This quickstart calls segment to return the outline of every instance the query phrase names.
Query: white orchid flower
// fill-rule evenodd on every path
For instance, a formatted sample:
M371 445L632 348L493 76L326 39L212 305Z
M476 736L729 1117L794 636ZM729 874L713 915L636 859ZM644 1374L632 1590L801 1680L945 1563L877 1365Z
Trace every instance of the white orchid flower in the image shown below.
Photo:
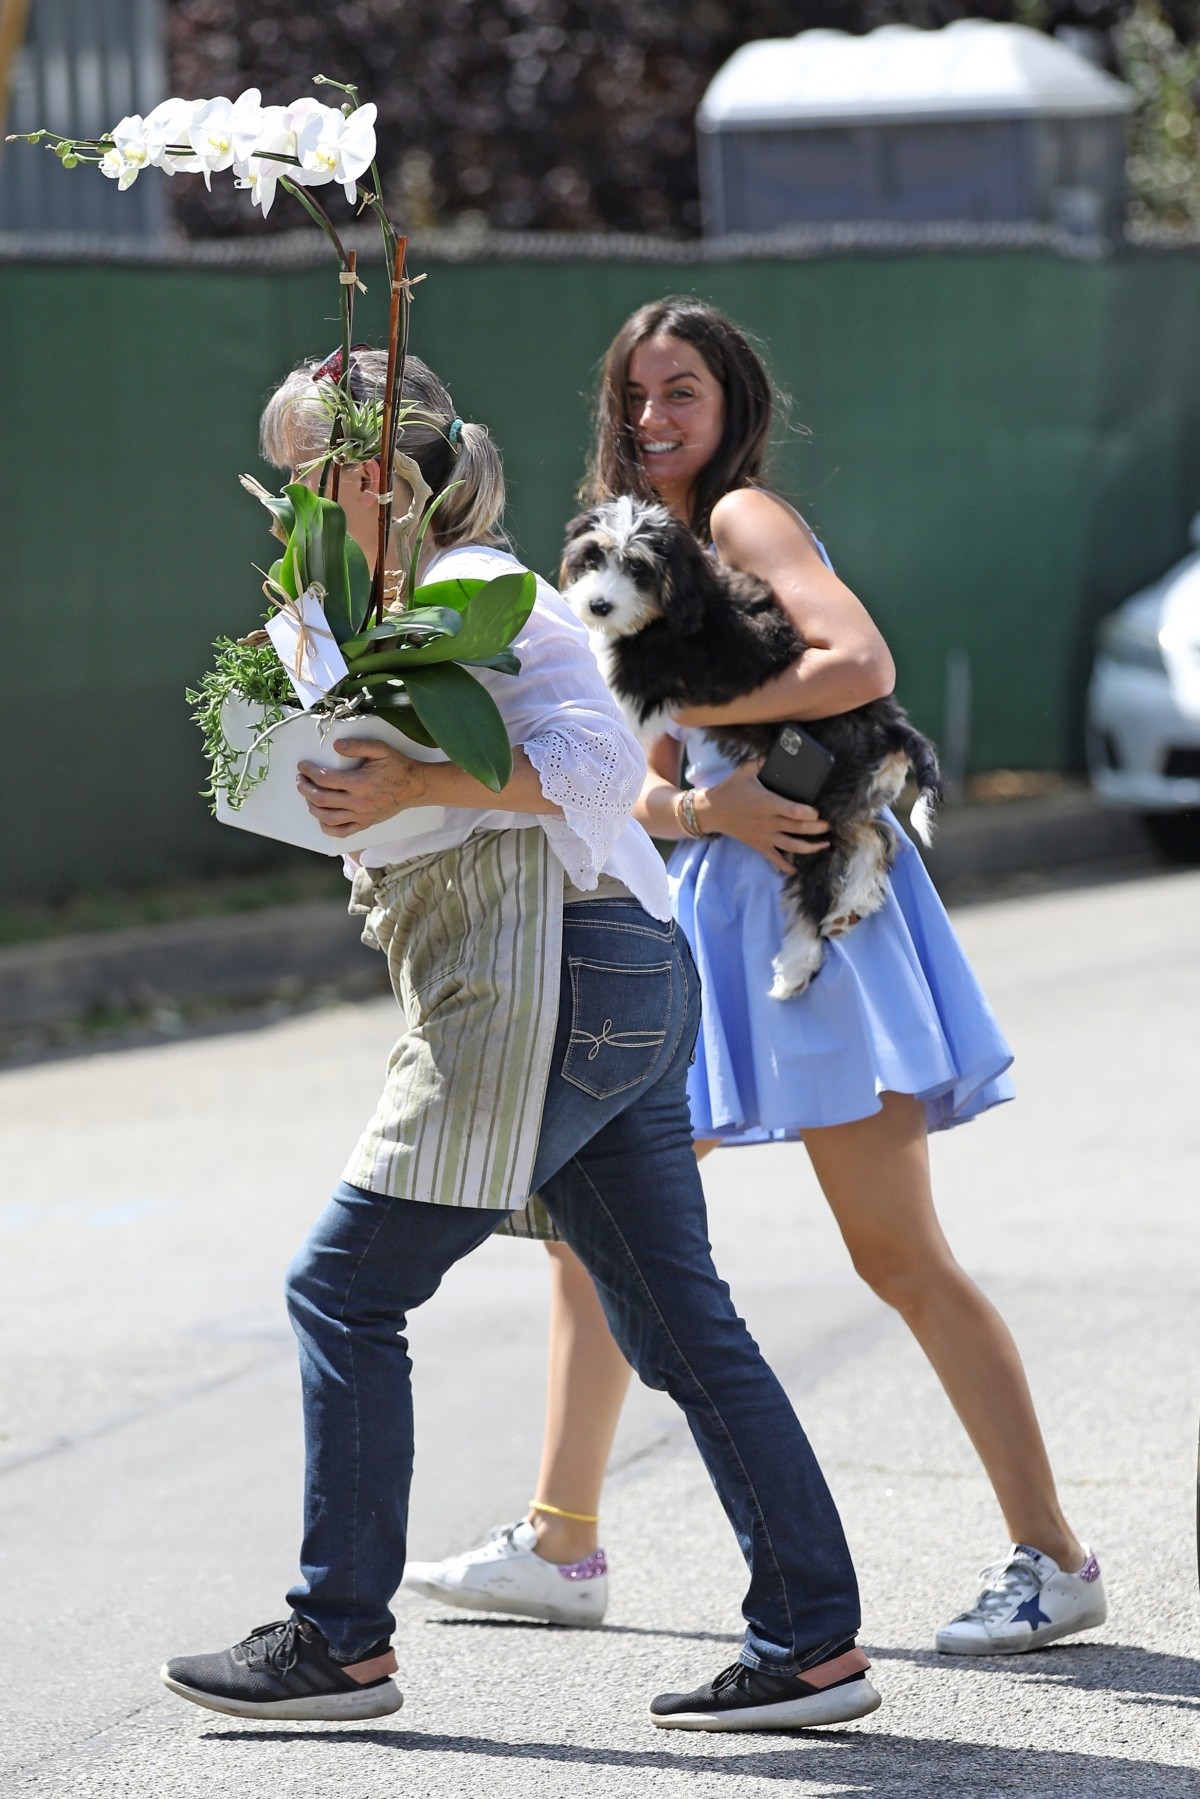
M376 152L375 120L378 108L369 103L347 116L332 108L319 107L304 119L297 132L297 150L300 166L296 178L303 186L314 186L335 180L342 185L350 204L355 200L358 180L373 162Z
M158 104L145 118L145 136L151 164L172 176L176 172L197 172L203 165L194 154L168 154L173 149L189 143L193 119L205 102L201 100L191 101L173 97Z
M290 109L282 106L268 106L262 110L260 130L252 152L234 163L234 170L238 186L250 189L252 204L261 207L264 219L269 213L273 204L279 177L294 172L294 165L283 159L296 157L296 132L290 116Z
M333 180L335 160L317 149L332 140L343 117L339 111L314 100L303 98L293 103L289 110L296 130L299 165L293 172L293 178L302 186L317 186Z
M281 110L276 108L264 108L261 103L261 95L258 89L252 88L241 94L232 109L230 122L233 139L234 162L244 161L252 152L263 136L267 111Z
M147 142L145 122L141 115L127 115L112 130L113 147L104 154L99 163L100 170L108 179L117 179L120 192L130 187L150 161L150 150Z
M327 107L310 96L303 96L289 104L286 109L291 126L297 132L306 121L331 113L334 109Z
M227 97L219 96L202 104L196 111L191 121L189 140L203 170L206 187L211 188L211 174L232 167L238 155L238 143L252 148L261 124L261 95L259 89L248 89L233 103Z

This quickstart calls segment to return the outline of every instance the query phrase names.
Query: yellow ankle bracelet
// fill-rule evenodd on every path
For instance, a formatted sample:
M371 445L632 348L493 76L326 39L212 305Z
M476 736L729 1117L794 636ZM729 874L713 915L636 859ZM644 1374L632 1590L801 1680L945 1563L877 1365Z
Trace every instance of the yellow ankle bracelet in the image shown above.
M599 1515L583 1514L557 1507L535 1499L530 1504L529 1510L541 1512L548 1515L574 1521L595 1524L599 1524Z

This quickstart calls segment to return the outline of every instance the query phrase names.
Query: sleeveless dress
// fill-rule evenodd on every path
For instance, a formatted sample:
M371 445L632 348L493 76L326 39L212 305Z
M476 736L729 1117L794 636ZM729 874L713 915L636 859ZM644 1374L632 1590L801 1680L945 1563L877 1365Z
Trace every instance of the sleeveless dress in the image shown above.
M692 948L702 982L702 1023L688 1086L694 1135L736 1145L795 1139L806 1129L846 1123L877 1113L884 1090L914 1095L923 1102L930 1132L962 1123L1015 1096L1008 1072L1013 1057L914 845L890 813L884 813L899 842L884 907L827 945L824 964L806 991L786 1001L770 997L773 962L782 938L781 890L785 879L758 852L730 838L682 841L668 864L673 911ZM679 729L689 783L710 787L733 771L703 731Z

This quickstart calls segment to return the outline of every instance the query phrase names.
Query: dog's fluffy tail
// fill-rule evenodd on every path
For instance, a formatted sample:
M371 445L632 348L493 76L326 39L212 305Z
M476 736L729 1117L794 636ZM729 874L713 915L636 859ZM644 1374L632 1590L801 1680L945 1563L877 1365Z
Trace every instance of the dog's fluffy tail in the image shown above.
M918 797L910 813L910 822L914 831L926 847L931 847L935 832L935 809L944 794L936 752L928 740L918 737L911 750L911 764L919 787Z
M923 789L919 794L910 814L910 824L922 843L927 847L931 847L935 833L935 811L936 797L931 791Z

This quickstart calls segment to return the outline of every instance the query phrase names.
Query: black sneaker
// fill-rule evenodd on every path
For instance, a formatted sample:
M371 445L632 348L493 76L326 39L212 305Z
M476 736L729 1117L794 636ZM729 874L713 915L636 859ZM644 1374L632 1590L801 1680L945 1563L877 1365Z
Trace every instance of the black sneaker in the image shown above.
M658 1727L728 1731L786 1730L846 1722L872 1713L881 1703L880 1696L865 1676L869 1663L864 1653L850 1645L836 1656L801 1675L768 1675L737 1661L704 1686L686 1694L670 1693L657 1697L650 1706L651 1721Z
M397 1665L388 1639L376 1644L350 1666L369 1679L355 1679L332 1656L317 1629L294 1615L290 1619L255 1628L246 1639L223 1652L172 1659L161 1668L161 1678L171 1691L200 1706L233 1716L301 1720L361 1720L390 1714L402 1707L402 1695L390 1677Z

